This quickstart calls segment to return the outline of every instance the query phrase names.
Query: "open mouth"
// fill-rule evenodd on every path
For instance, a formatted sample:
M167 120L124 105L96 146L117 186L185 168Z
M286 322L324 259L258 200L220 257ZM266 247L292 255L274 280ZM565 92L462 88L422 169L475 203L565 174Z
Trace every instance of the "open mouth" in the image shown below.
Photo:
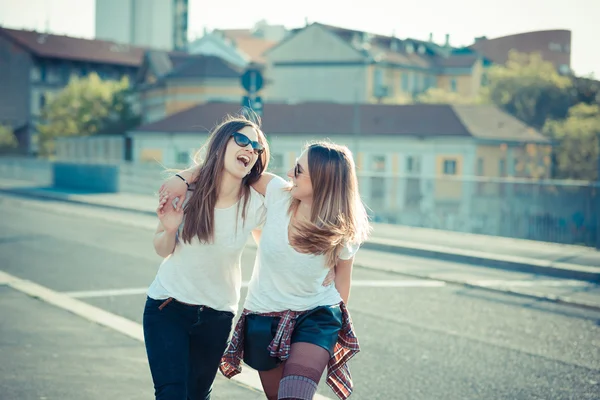
M249 157L246 155L240 155L237 157L237 161L241 163L245 167L247 167L250 161L250 157Z

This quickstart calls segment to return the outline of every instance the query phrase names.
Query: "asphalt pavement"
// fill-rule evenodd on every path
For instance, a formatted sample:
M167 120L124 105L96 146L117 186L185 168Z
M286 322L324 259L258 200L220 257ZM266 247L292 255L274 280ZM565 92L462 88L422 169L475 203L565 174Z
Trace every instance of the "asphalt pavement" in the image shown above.
M363 350L350 362L355 385L354 399L597 399L600 392L600 311L528 297L461 284L452 284L450 279L435 279L434 274L509 288L517 286L552 294L558 290L592 292L597 289L593 284L509 271L495 270L453 262L364 250L359 253L353 279L353 287L349 307ZM144 301L144 290L153 278L161 258L153 253L151 238L157 220L150 215L59 202L32 200L0 195L3 217L0 221L0 271L23 282L30 281L56 294L139 325ZM151 385L143 344L138 340L82 316L48 303L49 295L36 297L19 290L19 286L0 279L0 301L3 316L0 320L0 391L2 399L84 399L107 398L128 399L151 398ZM263 396L250 387L218 377L214 399L255 399ZM244 282L250 277L255 248L248 245L242 257ZM321 395L333 398L333 394L323 381L318 389ZM422 280L416 274L425 272L432 276Z

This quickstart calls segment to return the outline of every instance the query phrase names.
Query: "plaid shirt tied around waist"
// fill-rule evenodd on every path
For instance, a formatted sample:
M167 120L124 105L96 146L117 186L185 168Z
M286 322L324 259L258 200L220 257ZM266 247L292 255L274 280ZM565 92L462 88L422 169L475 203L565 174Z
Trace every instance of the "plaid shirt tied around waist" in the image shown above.
M358 340L354 332L351 318L343 301L340 305L342 313L342 327L338 335L338 340L334 347L333 356L329 359L326 383L341 400L345 400L352 394L353 384L350 371L347 363L354 355L360 351ZM254 313L260 315L280 318L276 333L268 348L271 357L276 357L283 361L288 360L291 347L291 340L296 320L300 316L311 311L288 311L265 313ZM244 354L244 328L246 315L253 314L250 310L244 309L234 330L231 341L221 361L220 370L226 378L231 378L242 372L241 364Z

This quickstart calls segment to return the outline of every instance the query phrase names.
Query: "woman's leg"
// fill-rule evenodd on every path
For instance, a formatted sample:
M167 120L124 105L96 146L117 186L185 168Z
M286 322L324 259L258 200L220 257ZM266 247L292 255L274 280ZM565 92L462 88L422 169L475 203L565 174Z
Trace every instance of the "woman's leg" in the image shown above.
M266 371L259 371L259 376L261 380L262 386L268 400L278 400L278 395L280 380L282 379L285 363L280 363L276 368Z
M329 352L323 348L311 343L302 342L292 343L289 359L286 362L283 372L283 376L279 384L278 395L278 399L308 400L312 400L323 372L330 358Z
M189 323L186 319L186 315L169 304L160 311L159 307L164 300L155 300L148 298L146 304L143 317L143 325L146 350L155 390L155 396L157 400L179 400L186 399L187 394L186 379L188 372L189 342Z
M190 331L189 353L188 400L209 400L211 395L213 382L215 378L223 355L227 346L228 339L232 328L234 314L205 308L198 311L197 321L192 327Z

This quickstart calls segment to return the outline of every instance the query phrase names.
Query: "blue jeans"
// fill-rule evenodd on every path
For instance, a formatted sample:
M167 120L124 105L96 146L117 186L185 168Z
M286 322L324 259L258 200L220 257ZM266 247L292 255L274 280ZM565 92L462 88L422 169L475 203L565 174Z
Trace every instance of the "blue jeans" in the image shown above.
M183 304L173 299L161 308L165 300L155 300L147 297L143 318L143 325L146 349L157 400L209 400L222 355L225 351L232 326L234 314L230 312L219 311L206 307Z

